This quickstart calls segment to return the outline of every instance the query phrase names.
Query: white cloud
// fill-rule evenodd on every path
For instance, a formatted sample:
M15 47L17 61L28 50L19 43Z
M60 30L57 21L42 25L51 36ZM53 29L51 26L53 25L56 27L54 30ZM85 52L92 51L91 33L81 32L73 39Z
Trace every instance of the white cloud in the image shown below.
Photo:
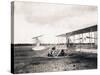
M50 42L51 40L49 36L50 35L54 35L52 36L56 35L69 32L70 31L75 30L81 28L82 28L96 24L97 24L97 7L95 6L88 6L72 5L62 5L43 3L39 3L23 2L15 2L15 8L14 15L15 13L14 17L15 15L14 20L15 24L14 22L15 29L14 33L15 39L15 43L32 43L32 37L35 36L43 34L45 36L49 35L48 36L48 38L45 38L41 40L46 42ZM55 40L55 37L54 38ZM53 38L52 39L53 41Z

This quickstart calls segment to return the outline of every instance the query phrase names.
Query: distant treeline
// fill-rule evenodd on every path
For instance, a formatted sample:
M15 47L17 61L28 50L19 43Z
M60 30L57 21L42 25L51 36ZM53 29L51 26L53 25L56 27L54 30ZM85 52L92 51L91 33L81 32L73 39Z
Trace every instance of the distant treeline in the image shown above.
M29 44L25 43L21 44L20 43L16 44L10 44L13 46L35 46L37 44ZM56 44L47 44L41 43L40 45L46 46L49 45L58 45ZM66 45L66 43L59 43L59 45Z
M31 46L36 44L27 44L23 43L25 44L10 44L13 46Z
M10 44L13 46L35 46L37 44L30 44L25 43L21 44ZM95 45L95 43L69 43L69 45ZM68 45L66 43L62 43L54 44L45 44L41 43L40 45L44 46L51 45Z

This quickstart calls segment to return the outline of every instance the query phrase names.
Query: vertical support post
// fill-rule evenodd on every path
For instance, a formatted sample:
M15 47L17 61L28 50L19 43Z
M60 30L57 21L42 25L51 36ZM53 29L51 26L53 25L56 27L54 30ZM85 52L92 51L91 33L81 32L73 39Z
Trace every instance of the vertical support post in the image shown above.
M97 45L97 32L94 32L94 36L95 42L94 41L96 47Z
M81 50L81 34L79 34L79 51L80 49L79 53Z
M91 41L91 49L92 47L92 29L90 29L90 33L91 33L90 37Z
M68 38L66 33L66 51L68 47Z
M91 48L91 44L90 35L90 31L89 33L89 45Z
M90 48L92 48L92 29L90 29Z
M84 41L83 32L82 35L82 43L84 46Z
M73 37L73 42L75 48L75 34Z
M68 47L70 47L70 35L68 38Z
M94 33L93 36L94 39L93 42L95 46L95 32L92 33Z

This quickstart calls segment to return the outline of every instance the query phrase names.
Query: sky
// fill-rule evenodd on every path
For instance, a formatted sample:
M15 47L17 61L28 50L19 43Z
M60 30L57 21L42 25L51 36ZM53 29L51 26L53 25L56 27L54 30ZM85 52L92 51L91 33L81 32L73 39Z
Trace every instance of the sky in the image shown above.
M65 33L79 29L95 25L96 23L97 25L97 7L95 6L78 5L74 5L60 4L43 3L25 2L20 2L16 1L14 4L14 43L33 43L36 41L31 39L33 38L31 37L35 37L39 35L44 35L38 39L40 39L42 43L56 43L65 42L66 39L64 38L59 38L55 36L61 34Z

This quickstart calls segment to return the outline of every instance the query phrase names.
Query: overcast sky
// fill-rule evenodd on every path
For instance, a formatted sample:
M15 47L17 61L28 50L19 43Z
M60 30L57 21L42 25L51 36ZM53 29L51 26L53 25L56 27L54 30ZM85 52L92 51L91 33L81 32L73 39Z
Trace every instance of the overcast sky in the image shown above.
M65 33L82 28L90 26L97 24L97 7L95 6L88 6L78 5L56 4L41 3L25 2L15 2L14 13L14 43L32 43L35 41L31 39L33 38L32 37L40 35L44 35L44 36L40 38L42 42L49 43L49 42L53 43L58 41L55 37L55 36L60 34ZM62 41L60 37L60 42ZM63 41L65 41L64 38Z

